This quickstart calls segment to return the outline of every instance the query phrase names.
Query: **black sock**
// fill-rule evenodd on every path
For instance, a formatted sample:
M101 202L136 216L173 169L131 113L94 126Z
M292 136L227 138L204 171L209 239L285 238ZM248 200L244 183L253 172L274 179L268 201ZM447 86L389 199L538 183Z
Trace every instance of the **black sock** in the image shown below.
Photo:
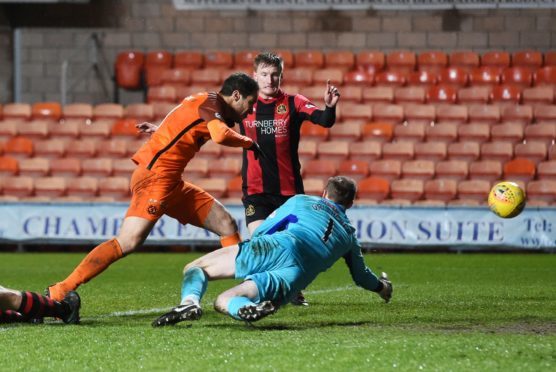
M3 310L5 311L0 310L0 323L6 323L23 322L25 321L25 317L19 313L15 311L11 310Z
M29 319L47 317L54 317L61 318L69 312L69 306L64 302L58 302L34 292L24 291L21 292L22 298L21 305L17 311L25 317Z

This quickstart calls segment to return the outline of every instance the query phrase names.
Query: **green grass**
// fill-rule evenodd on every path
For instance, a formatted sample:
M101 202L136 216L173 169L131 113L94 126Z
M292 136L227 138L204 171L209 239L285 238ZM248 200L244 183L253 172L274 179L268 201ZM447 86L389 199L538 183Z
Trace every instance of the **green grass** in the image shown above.
M342 261L320 276L305 292L311 305L307 308L287 306L274 315L250 326L216 313L210 304L218 293L235 284L232 280L211 283L204 302L205 315L198 322L159 329L151 328L150 321L178 302L182 266L196 256L191 254L136 254L122 260L79 290L83 301L81 326L65 326L53 321L42 325L4 325L0 327L0 370L202 370L355 370L512 371L547 371L556 369L556 255L542 254L375 254L366 256L367 263L377 272L387 271L394 284L394 296L391 303L384 305L376 295L355 287ZM80 254L0 254L0 285L42 291L46 285L64 277L84 255Z

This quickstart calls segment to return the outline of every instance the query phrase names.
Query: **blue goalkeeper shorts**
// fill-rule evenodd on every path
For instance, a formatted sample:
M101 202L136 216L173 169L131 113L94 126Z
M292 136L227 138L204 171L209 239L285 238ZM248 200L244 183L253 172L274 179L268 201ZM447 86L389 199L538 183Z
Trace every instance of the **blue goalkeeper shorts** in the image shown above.
M239 252L236 258L236 279L252 280L257 286L259 295L255 302L260 302L268 300L272 301L279 305L288 303L299 290L296 285L302 277L302 271L292 253L295 246L295 238L287 234L276 233L272 235L262 235L239 244Z

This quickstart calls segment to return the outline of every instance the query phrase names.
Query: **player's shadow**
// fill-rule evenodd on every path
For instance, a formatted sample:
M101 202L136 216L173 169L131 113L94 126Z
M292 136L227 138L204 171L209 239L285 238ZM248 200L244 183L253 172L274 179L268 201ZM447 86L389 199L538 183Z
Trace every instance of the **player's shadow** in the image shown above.
M271 324L261 323L252 323L246 322L242 325L241 323L228 323L224 324L220 323L214 324L205 324L204 326L208 328L222 329L241 328L248 331L252 330L261 331L273 331L296 330L302 331L303 330L319 328L344 327L356 327L376 324L376 322L370 321L336 321L324 322L312 322L301 324L297 324L275 323Z

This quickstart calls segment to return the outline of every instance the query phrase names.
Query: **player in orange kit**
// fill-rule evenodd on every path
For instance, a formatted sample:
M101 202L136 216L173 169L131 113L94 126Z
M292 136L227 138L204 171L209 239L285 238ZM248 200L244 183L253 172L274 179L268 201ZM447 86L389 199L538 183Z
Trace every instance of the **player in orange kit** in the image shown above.
M61 300L69 292L98 275L114 262L134 251L143 243L159 218L165 214L176 219L183 224L190 224L204 228L220 236L222 247L237 244L241 240L235 220L223 206L204 190L190 183L183 181L181 177L187 164L207 141L211 139L219 144L232 147L241 147L255 152L256 156L262 155L259 146L251 139L232 130L236 122L241 122L252 110L258 95L258 85L252 78L243 73L235 73L225 80L219 93L200 93L186 98L165 117L157 131L131 158L138 165L131 178L131 201L118 236L97 246L83 260L66 279L47 288L48 295L55 300Z

